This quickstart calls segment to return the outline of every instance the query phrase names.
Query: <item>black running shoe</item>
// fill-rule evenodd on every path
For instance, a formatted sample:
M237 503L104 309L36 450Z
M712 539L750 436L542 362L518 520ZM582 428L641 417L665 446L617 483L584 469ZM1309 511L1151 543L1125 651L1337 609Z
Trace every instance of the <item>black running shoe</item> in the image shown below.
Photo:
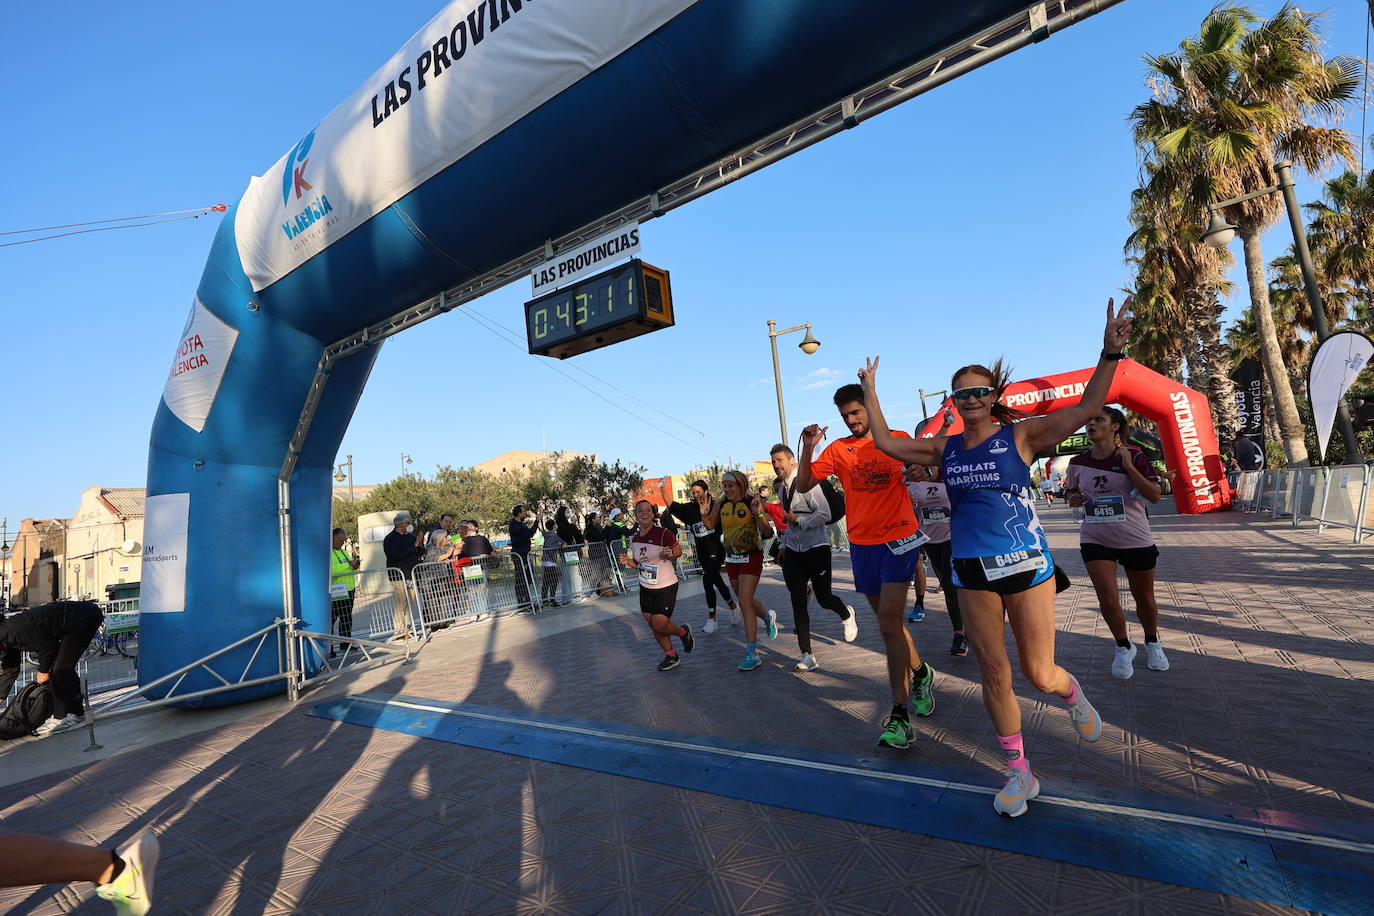
M695 640L690 625L683 625L683 632L680 637L684 652L689 654L694 650Z
M953 656L963 657L968 655L969 648L967 639L964 634L954 634L953 641L950 649L949 654Z
M669 656L665 655L663 659L658 666L658 671L667 671L677 667L680 663L680 657L676 656Z

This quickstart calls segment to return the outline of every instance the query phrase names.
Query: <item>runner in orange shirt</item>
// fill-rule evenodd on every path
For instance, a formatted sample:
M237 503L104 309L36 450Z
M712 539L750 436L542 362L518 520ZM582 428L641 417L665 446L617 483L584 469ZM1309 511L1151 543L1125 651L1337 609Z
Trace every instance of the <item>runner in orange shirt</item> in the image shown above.
M934 710L933 669L922 661L903 619L906 597L925 536L920 531L905 484L903 463L880 452L873 443L862 387L852 383L837 390L833 400L852 435L835 441L814 462L810 455L827 430L813 423L803 431L800 464L795 483L796 492L806 492L830 475L838 476L845 492L847 525L855 588L866 596L877 617L885 645L893 706L878 743L882 746L905 750L915 737L908 710L908 702L920 716L929 716Z

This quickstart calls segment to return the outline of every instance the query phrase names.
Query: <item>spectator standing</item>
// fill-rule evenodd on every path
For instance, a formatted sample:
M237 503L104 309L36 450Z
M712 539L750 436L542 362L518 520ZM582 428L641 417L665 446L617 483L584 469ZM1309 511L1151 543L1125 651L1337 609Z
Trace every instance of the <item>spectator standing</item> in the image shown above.
M562 543L561 558L563 562L562 586L560 590L560 596L564 603L569 603L579 598L583 590L580 569L581 562L584 557L582 546L582 533L573 521L569 508L563 505L556 513L556 532Z
M460 525L460 533L462 537L461 556L471 558L490 556L494 554L494 548L489 539L480 533L479 526L475 520L464 520Z
M397 569L401 574L401 579L393 584L396 604L393 614L394 639L403 640L411 638L408 582L413 576L413 570L424 557L423 536L413 534L412 517L408 511L400 511L393 517L394 529L384 538L383 547L388 566Z
M618 507L612 509L609 514L610 525L605 528L606 540L611 547L612 554L617 556L629 550L629 541L634 531L625 524L625 512Z
M345 548L346 533L344 528L334 528L332 534L331 576L329 590L331 602L331 628L339 637L352 638L352 617L355 603L356 585L356 574L359 564ZM338 643L337 650L346 654L348 650L348 643ZM336 655L335 647L330 647L329 658Z
M1237 432L1234 443L1234 455L1237 463L1242 471L1262 470L1265 465L1263 450L1251 439Z
M586 525L584 529L585 542L589 545L605 544L606 540L604 527L599 523L599 515L595 512L586 514ZM608 574L597 582L598 593L600 597L609 597L614 594L611 580Z
M426 563L439 561L446 552L451 538L451 530L454 523L454 518L452 514L444 513L440 519L439 526L430 532L425 542L424 559Z
M529 556L533 541L538 529L537 521L531 518L524 506L516 505L512 510L508 526L510 545L515 571L517 600L521 606L528 606L531 611L538 607L530 594L530 585L534 580L530 570Z
M542 606L558 606L557 595L561 577L560 553L563 543L557 532L555 520L549 519L545 523L542 558L542 574L540 592Z
M0 697L5 697L20 673L21 652L32 652L37 658L37 683L51 683L54 698L54 713L35 732L41 736L79 726L84 715L84 699L76 665L103 623L104 616L97 604L90 601L60 601L38 606L0 621Z

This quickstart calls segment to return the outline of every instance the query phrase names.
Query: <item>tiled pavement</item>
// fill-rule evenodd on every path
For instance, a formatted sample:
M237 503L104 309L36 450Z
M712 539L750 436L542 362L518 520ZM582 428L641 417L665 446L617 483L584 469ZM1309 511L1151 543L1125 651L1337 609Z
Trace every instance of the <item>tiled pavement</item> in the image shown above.
M1282 907L676 788L307 717L303 704L0 788L2 829L104 843L151 824L164 836L159 911L199 913L392 913L421 912L1252 913L1285 911ZM1174 668L1119 681L1109 674L1112 647L1079 563L1066 511L1046 514L1057 556L1076 582L1059 600L1059 656L1100 708L1108 727L1097 745L1080 744L1057 703L1046 703L1019 682L1029 757L1044 783L1114 786L1368 823L1374 816L1374 689L1374 547L1232 514L1210 517L1156 516L1163 634ZM413 669L391 669L372 693L389 692L852 753L869 750L886 707L877 632L866 615L856 644L839 643L837 622L813 608L821 670L801 677L788 671L796 644L786 629L752 675L735 672L741 638L727 625L671 674L656 672L657 654L637 614L617 616L521 645L457 655L453 634L437 636ZM930 616L912 630L939 674L937 715L918 724L919 749L906 757L914 773L928 763L985 773L996 764L972 660L947 657L949 627L932 595ZM0 891L0 909L16 913L62 913L78 907L83 888ZM761 594L785 621L790 615L780 581L772 575ZM705 615L695 580L677 617L695 623ZM495 639L499 625L462 634L465 641Z

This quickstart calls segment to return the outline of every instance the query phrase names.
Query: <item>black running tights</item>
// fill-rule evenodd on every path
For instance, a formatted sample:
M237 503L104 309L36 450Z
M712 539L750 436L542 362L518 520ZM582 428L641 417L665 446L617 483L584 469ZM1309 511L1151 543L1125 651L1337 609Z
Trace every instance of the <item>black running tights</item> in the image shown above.
M721 555L710 553L704 553L699 556L702 572L702 579L706 601L711 615L714 616L716 609L716 598L715 589L719 590L721 596L728 602L732 600L732 595L721 574L723 559Z
M952 541L946 541L942 543L926 543L922 548L930 559L936 576L941 584L944 598L954 632L959 632L964 630L957 589L952 582Z
M788 550L784 552L782 567L792 606L794 622L799 649L803 653L811 653L810 622L806 587L809 581L818 605L834 612L843 620L849 613L845 605L831 590L831 548L827 543L803 552Z

